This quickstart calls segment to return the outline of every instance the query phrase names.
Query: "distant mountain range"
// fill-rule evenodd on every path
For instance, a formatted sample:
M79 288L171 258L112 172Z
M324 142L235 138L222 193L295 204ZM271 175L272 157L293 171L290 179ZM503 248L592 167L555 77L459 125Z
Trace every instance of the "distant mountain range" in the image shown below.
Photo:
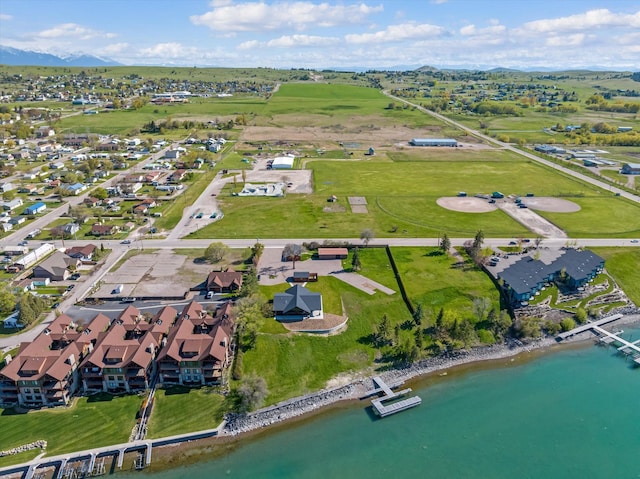
M117 66L122 64L110 59L105 59L90 55L84 54L80 54L62 57L47 53L23 50L5 46L0 46L0 64L18 66L28 65L39 66L62 66L85 67Z

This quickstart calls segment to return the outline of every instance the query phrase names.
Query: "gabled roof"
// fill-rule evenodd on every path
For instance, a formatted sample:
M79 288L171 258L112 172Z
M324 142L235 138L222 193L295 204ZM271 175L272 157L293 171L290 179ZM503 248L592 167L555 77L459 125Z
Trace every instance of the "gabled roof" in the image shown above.
M172 328L167 339L167 343L158 356L158 360L171 359L178 362L183 360L196 361L211 359L221 362L225 361L230 341L230 337L233 327L233 320L230 315L231 311L231 304L227 303L218 309L214 317L209 316L198 302L190 302L183 310L174 328Z
M229 268L224 271L213 271L208 275L207 280L207 286L209 290L213 287L223 288L227 288L234 286L239 289L242 285L243 280L242 273L233 271L233 269Z
M275 312L283 314L300 310L310 314L314 311L321 310L322 306L321 294L319 293L310 291L302 286L296 285L286 290L285 293L279 293L274 295L273 308Z
M98 248L92 244L88 244L84 246L76 246L71 248L66 251L66 254L71 257L78 258L88 257Z

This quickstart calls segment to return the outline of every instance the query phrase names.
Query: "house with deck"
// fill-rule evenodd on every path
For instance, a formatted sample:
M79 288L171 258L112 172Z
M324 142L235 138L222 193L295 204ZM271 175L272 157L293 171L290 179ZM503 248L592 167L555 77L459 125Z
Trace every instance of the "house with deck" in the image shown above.
M220 384L223 379L223 372L231 363L231 340L234 328L234 322L231 309L232 305L228 302L216 310L215 314L211 315L204 309L202 305L194 301L186 305L180 314L175 325L169 332L165 346L160 352L157 359L158 363L160 381L164 386L177 385L195 386Z

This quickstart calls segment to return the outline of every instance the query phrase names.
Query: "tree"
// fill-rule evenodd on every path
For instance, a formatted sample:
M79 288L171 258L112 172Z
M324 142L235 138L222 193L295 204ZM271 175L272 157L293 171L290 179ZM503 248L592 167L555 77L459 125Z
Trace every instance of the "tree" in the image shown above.
M229 248L224 244L220 242L211 243L205 250L204 255L205 259L211 263L217 263L221 261L228 252Z
M474 298L473 303L473 310L475 315L477 316L478 322L482 322L484 320L487 313L491 305L491 301L485 297L480 298Z
M439 246L443 253L447 255L451 247L451 243L449 238L447 234L445 233L442 238L440 242Z
M247 177L246 171L247 170L243 169L242 168L241 177L242 175L243 185L246 184L246 175Z
M10 190L2 193L2 197L4 201L10 201L16 198L17 192L14 190Z
M104 200L108 198L108 193L106 189L101 187L100 187L93 189L92 196L99 200Z
M16 305L17 301L16 295L12 292L6 283L3 283L0 287L0 311L4 314L10 313L15 310Z
M475 251L480 251L482 247L484 240L484 234L482 230L478 230L474 238L473 244L472 247Z
M414 322L417 327L421 326L423 318L424 318L424 313L421 302L420 304L419 302L412 316Z
M268 394L266 382L263 378L256 376L247 376L236 389L236 393L238 400L238 408L239 412L246 413L252 410L259 408L263 403Z
M360 237L360 238L363 242L364 246L367 246L370 241L374 238L374 231L371 229L366 229L361 232Z
M580 324L584 324L587 320L587 313L585 309L583 308L578 308L574 316L575 321Z
M252 296L258 293L259 286L256 271L254 267L250 267L244 277L242 287L240 291L239 296L243 297L247 297Z
M260 243L261 242L256 242L251 249L251 252L254 264L258 263L264 251L264 244Z
M379 347L388 344L390 340L391 328L389 320L386 314L384 314L374 333L374 341L375 345Z
M359 271L362 267L359 255L359 249L356 247L353 252L352 261L351 263L353 271Z

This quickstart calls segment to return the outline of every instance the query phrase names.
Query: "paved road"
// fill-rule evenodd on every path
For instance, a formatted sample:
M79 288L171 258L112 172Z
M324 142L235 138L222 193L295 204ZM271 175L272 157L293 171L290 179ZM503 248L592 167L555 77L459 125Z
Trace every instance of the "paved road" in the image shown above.
M519 149L507 143L502 142L440 114L427 109L419 105L402 98L392 95L385 91L384 93L389 97L393 99L407 104L446 123L456 127L472 135L497 145L504 149L538 162L556 170L611 192L640 204L640 196L633 194L604 182L593 178L562 166L533 154Z

